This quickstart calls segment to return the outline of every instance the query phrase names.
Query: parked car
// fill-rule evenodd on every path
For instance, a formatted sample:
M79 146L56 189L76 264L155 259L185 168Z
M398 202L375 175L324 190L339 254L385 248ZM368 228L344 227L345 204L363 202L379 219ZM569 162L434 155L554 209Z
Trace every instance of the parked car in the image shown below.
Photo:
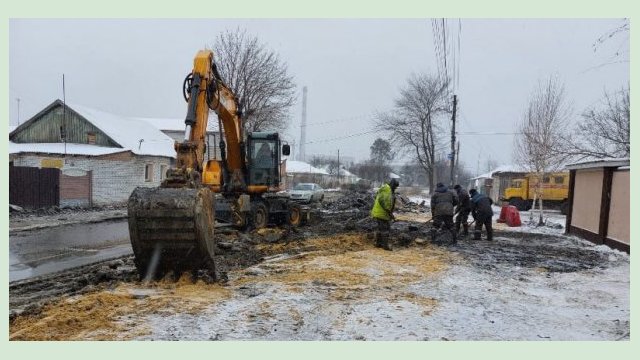
M292 200L302 202L309 203L318 201L322 201L324 197L324 189L317 184L313 183L299 183L293 187L293 189L289 191L290 196Z

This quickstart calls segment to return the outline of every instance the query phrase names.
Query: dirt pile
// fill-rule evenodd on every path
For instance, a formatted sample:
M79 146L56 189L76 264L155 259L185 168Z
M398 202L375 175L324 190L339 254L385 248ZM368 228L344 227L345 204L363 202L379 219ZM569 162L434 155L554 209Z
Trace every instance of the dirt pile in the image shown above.
M22 316L10 322L10 340L124 340L147 333L148 329L140 326L136 318L150 314L169 314L178 312L195 314L214 303L228 298L231 292L220 285L201 282L194 283L186 275L176 281L161 281L149 283L122 283L112 287L106 287L88 294L64 297L58 302L46 305L38 316Z

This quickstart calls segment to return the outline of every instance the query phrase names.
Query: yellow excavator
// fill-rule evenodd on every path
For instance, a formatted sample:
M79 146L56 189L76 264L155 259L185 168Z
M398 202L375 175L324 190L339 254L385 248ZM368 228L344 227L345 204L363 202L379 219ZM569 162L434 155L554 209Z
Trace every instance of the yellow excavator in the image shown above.
M238 101L229 87L225 85L217 69L213 52L209 50L201 50L196 55L192 72L187 75L183 84L183 94L188 104L185 122L185 136L182 142L176 141L174 145L177 154L175 167L168 170L166 178L158 188L137 187L132 193L128 201L128 224L137 270L142 278L157 277L169 271L180 273L187 271L207 270L215 277L215 260L216 241L214 233L217 219L244 229L248 227L261 228L271 223L298 226L308 214L300 205L290 200L286 193L281 192L281 155L289 155L290 147L281 141L278 133L261 132L243 133L242 115L239 109ZM221 132L220 149L221 159L205 161L206 145L205 139L210 109L217 114Z

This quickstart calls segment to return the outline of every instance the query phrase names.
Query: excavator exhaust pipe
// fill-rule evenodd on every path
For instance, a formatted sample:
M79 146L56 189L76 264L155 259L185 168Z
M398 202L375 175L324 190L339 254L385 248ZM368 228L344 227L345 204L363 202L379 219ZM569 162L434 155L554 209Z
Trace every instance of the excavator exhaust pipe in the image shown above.
M131 243L135 257L135 263L141 279L160 278L169 271L178 275L184 272L195 274L198 270L205 270L215 279L215 263L214 259L215 239L214 235L215 217L215 195L207 188L149 188L137 187L128 199L128 220Z

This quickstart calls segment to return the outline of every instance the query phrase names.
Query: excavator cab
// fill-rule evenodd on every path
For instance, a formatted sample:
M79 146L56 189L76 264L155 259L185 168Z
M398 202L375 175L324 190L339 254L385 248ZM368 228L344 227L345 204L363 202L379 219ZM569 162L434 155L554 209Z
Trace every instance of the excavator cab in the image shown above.
M288 155L288 145L282 146L278 133L260 132L248 133L247 142L247 150L248 154L247 159L248 173L247 185L253 187L265 186L268 188L276 188L280 187L281 177L280 169L281 155L280 149L282 148L282 155Z

